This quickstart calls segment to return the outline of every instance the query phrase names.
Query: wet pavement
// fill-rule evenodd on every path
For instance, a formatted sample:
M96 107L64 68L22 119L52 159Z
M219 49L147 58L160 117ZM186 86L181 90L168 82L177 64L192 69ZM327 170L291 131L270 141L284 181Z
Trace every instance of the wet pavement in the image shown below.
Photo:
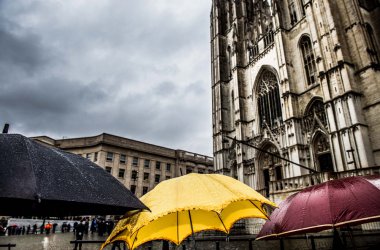
M10 249L14 250L20 249L25 250L57 250L65 250L74 249L74 244L70 244L70 241L76 240L74 235L71 231L71 233L58 233L47 235L43 234L31 235L33 234L25 235L0 236L0 245L10 243L17 246ZM100 240L105 241L107 238L107 236L99 236L96 234L90 234L84 235L83 240L91 240L98 241ZM97 243L88 243L82 245L82 250L100 249L101 244ZM6 247L1 249L7 249Z

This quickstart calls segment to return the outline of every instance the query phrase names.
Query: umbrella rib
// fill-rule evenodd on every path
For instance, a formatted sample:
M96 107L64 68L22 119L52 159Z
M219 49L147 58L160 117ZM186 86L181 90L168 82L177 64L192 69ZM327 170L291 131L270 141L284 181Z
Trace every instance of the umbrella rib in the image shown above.
M270 219L264 211L263 211L255 204L250 200L248 201L254 206L261 212L262 212L267 219L270 220Z
M138 233L140 229L139 228L136 232L136 235L134 239L132 244L131 249L135 249L133 247L137 238Z
M223 226L226 232L228 233L228 231L223 221L220 216L220 214L215 211L214 211L217 215Z
M194 237L194 233L192 219L191 214L189 209L188 212L189 217L190 221L190 224L192 232L193 237Z
M177 210L177 243L179 243L179 215Z

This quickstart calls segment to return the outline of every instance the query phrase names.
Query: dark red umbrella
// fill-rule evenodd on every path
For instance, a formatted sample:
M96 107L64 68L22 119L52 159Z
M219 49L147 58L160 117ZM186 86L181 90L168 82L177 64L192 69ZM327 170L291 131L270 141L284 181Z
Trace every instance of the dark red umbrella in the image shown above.
M372 221L380 220L380 175L375 176L365 176L351 177L330 181L310 187L290 196L275 209L255 239L266 239L297 234L317 232L342 226L354 225Z

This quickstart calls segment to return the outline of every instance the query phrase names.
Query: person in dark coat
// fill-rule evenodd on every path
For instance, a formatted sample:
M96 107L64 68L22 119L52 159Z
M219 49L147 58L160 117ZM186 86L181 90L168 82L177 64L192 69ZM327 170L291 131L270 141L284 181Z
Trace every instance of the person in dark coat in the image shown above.
M75 234L76 232L76 241L81 240L83 239L83 235L85 230L85 225L83 219L76 227ZM80 243L76 242L75 245L74 250L77 250L78 249L77 247L79 246L79 250L81 250L82 244L83 243Z
M106 230L106 226L104 220L100 220L98 223L98 236L103 236L103 234L104 234Z
M40 234L43 234L44 232L45 224L43 224L45 223L41 224L40 229Z
M73 227L73 234L76 235L76 229L78 225L78 222L74 222Z
M92 235L96 230L97 226L96 219L94 218L91 223L91 226L90 229Z
M83 233L88 234L89 226L89 222L87 218L85 221L85 232Z
M107 224L107 234L110 235L114 227L114 222L111 220L109 220Z
M6 232L6 227L5 229L1 223L0 226L0 236L4 236Z

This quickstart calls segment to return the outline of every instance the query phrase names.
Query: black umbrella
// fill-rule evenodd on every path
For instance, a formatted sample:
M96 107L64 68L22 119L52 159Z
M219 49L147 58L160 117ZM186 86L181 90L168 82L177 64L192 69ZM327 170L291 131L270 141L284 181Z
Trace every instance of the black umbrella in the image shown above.
M115 178L100 167L83 157L54 148L50 148L21 135L15 134L0 134L0 215L32 215L55 216L84 215L95 215L100 214L119 215L131 210L148 209L145 205Z

